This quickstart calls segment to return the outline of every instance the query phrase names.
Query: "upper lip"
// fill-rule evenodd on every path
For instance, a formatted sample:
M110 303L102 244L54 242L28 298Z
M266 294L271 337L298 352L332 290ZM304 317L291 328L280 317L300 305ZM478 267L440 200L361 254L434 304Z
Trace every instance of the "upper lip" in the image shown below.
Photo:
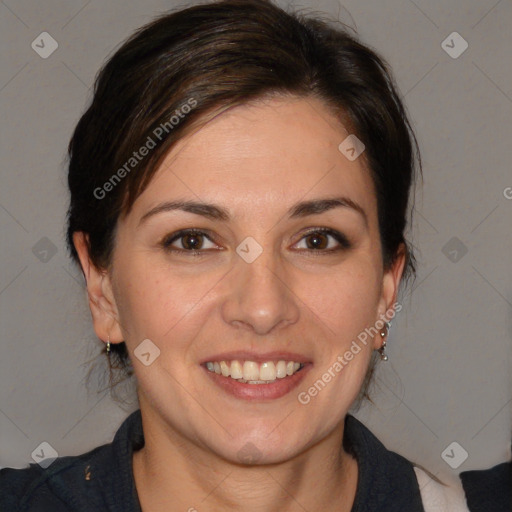
M239 350L237 351L225 352L213 355L203 359L200 364L204 364L208 362L233 361L234 360L253 361L260 364L265 362L282 360L287 361L292 361L302 363L307 363L311 362L311 358L297 353L280 351L275 351L262 353L258 353L247 351Z

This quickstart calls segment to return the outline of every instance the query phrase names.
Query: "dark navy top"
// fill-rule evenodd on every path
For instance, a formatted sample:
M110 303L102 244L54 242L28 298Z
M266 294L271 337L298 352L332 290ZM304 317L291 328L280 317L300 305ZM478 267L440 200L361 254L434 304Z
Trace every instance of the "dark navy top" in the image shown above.
M460 477L466 496L468 507L471 512L512 512L512 462L505 462L485 470L474 470L462 472Z
M81 455L58 457L45 469L35 462L22 469L5 468L0 471L0 512L141 512L132 470L132 453L144 446L141 413L139 408L126 418L116 433L112 443L103 445ZM397 453L387 450L379 440L355 417L349 414L345 417L344 448L358 460L358 484L352 512L395 512L399 511L424 512L419 487L412 463Z

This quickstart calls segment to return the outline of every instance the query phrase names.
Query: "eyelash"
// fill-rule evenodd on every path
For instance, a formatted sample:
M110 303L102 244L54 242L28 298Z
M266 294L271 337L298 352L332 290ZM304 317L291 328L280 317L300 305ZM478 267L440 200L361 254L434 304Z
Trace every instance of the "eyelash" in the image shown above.
M316 228L304 234L299 241L299 242L311 235L320 234L332 236L340 245L339 247L332 249L300 249L300 251L306 251L316 256L320 255L331 254L343 250L351 249L352 245L344 235L338 231L327 228ZM210 242L215 243L207 232L194 229L185 229L179 231L164 238L160 245L167 251L173 253L185 253L192 256L197 257L205 256L205 250L191 250L171 248L172 243L187 235L200 236L206 237Z

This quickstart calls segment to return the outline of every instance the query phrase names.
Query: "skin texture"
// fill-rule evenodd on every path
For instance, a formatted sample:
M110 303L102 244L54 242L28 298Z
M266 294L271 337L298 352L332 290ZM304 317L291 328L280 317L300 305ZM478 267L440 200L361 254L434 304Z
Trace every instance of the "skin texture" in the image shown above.
M366 328L372 326L395 302L405 259L402 250L389 272L383 269L374 186L362 156L351 162L337 148L349 133L320 100L313 98L274 97L230 109L177 142L128 216L119 222L111 273L97 269L90 263L82 232L73 236L86 278L95 331L100 339L126 343L131 356L143 339L150 339L160 350L160 356L148 367L133 356L146 444L134 457L134 477L143 510L213 510L280 511L318 510L330 506L349 511L355 497L358 463L342 449L344 419L362 384L373 351L383 344L380 335L370 341L306 406L297 401L299 391L307 391ZM261 352L286 349L306 356L314 365L298 388L277 400L253 402L235 398L214 385L199 363L211 355L238 349ZM140 218L159 203L178 199L215 203L227 209L232 217L227 223L182 211L168 211L152 216L138 227ZM350 207L337 208L302 218L288 219L287 210L299 201L345 196L363 207L368 221ZM213 239L199 238L202 257L164 250L161 241L185 227L208 230ZM310 227L335 229L347 237L352 247L329 253L328 249L341 247L331 235L320 235L320 249L312 248ZM250 265L237 254L236 247L249 235L264 249L261 255ZM257 465L241 464L236 454L249 442L260 456ZM184 251L191 239L174 240L172 247Z

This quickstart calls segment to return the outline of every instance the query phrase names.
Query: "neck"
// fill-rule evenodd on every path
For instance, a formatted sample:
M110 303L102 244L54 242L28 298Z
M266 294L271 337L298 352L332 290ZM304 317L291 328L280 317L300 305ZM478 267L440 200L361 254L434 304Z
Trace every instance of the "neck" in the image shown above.
M246 466L228 461L197 445L173 431L156 428L157 422L144 421L145 446L133 454L133 472L142 512L179 511L211 512L221 510L228 512L242 510L249 512L292 512L328 508L339 511L350 512L355 496L357 484L357 462L352 456L345 452L342 445L344 421L320 442L293 458L283 463L253 466Z

